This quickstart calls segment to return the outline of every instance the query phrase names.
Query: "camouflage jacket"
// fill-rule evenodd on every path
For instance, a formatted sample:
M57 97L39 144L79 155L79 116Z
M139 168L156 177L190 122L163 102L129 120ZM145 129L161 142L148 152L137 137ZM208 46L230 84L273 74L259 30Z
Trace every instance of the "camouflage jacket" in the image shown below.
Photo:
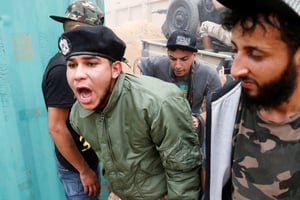
M234 82L224 89L219 91L208 99L207 124L207 128L206 169L207 173L206 192L206 199L216 200L239 199L300 199L299 179L300 173L300 161L299 157L300 141L299 137L300 133L300 114L295 114L282 121L276 122L263 118L256 107L252 106L245 106L244 102L241 98L241 88L239 82Z

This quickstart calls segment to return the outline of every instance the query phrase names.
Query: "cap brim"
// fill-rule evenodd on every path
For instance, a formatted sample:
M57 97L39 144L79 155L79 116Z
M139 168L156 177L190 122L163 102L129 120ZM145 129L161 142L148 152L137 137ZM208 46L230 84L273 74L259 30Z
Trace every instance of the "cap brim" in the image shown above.
M275 1L274 3L274 0L216 0L220 3L226 7L230 9L245 11L247 11L251 12L251 9L254 8L259 8L263 9L265 7L270 7L270 5L271 5L278 8L282 5L281 3L287 4L283 1ZM294 10L291 8L290 6L291 10Z
M216 0L220 3L226 7L230 9L237 9L248 8L248 6L251 6L258 5L264 1L266 0Z
M168 45L165 47L169 48L185 50L196 52L199 51L197 49L190 47L178 45Z
M66 56L67 61L70 57L75 56L82 55L86 55L97 56L102 57L114 62L117 61L123 61L124 58L118 59L112 57L106 54L101 53L97 52L81 51L76 52L70 53L67 55Z
M61 22L59 23L63 23L68 20L72 20L71 19L64 17L58 16L54 16L53 15L49 16L49 17L56 21Z
M238 3L239 5L239 1L237 0L216 0L224 6L231 9L235 7L235 5L236 7Z

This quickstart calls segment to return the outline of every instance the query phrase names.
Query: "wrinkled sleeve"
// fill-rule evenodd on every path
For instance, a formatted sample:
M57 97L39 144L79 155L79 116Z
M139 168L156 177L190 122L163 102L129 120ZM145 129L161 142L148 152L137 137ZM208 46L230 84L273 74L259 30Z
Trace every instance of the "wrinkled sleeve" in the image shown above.
M231 32L226 30L219 24L209 21L204 21L198 29L198 30L197 34L201 36L202 37L207 36L207 35L215 38L221 41L225 44L229 46L231 46Z
M210 76L208 80L208 90L206 94L207 95L211 93L216 91L218 89L222 87L222 84L217 71L218 70L214 69L210 72Z
M163 56L151 56L149 57L142 57L138 62L138 66L144 76L145 75L155 77L159 77L158 73L160 73L162 65L163 66L165 65L161 62L164 60Z
M198 199L200 191L200 182L199 171L201 163L200 147L198 137L194 130L192 122L192 114L187 100L183 97L176 96L167 98L162 104L156 115L155 120L153 121L151 134L154 142L156 145L161 157L162 162L166 172L168 192L168 200L173 199L183 200L184 199L189 200Z

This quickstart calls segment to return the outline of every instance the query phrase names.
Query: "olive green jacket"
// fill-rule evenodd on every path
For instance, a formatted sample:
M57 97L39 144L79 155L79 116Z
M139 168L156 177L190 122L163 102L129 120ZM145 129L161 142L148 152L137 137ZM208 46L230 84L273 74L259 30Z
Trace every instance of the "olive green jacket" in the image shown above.
M73 127L77 132L82 134L91 145L96 152L101 161L104 172L104 176L107 183L116 194L124 200L154 200L164 195L168 194L168 199L189 200L198 199L200 190L199 170L201 165L200 145L192 123L192 114L188 102L176 85L159 80L151 77L126 74L122 72L117 81L107 106L101 111L91 110L85 110L77 101L73 107L70 116L70 120Z

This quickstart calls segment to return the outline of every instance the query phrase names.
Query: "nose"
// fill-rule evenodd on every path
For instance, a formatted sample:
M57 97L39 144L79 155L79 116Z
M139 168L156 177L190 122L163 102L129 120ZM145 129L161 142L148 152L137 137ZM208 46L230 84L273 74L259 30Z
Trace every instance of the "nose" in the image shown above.
M77 68L75 69L74 78L74 79L78 80L86 78L86 72L84 66L82 64L78 64Z
M249 71L246 64L246 59L241 55L240 55L237 53L234 58L234 59L232 63L231 70L231 74L233 78L237 78L242 77L247 75Z
M182 64L181 66L181 62L180 59L177 59L175 62L175 68L177 69L181 68Z

